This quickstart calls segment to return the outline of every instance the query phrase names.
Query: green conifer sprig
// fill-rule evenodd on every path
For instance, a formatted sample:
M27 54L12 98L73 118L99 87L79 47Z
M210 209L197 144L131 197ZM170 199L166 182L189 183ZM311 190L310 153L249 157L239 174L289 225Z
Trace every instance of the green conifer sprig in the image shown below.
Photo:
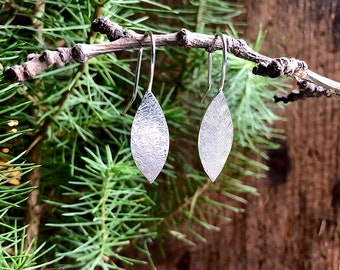
M169 234L191 244L204 239L198 227L215 230L214 218L230 219L228 213L242 211L241 205L246 203L243 193L256 194L256 190L241 183L242 176L261 177L266 166L246 155L249 149L266 157L265 150L274 146L269 137L281 135L267 125L279 118L272 113L271 94L267 87L281 90L283 83L251 75L251 64L229 56L228 61L228 82L225 93L233 116L236 129L233 152L224 171L216 183L211 184L203 173L196 153L198 124L207 105L199 103L207 86L207 52L200 50L185 50L177 48L162 48L157 50L156 76L153 89L164 111L171 133L171 147L168 161L159 179L151 186L146 183L132 161L129 146L129 136L132 119L148 80L148 68L149 53L145 52L138 98L127 116L120 115L132 92L134 77L136 52L125 52L101 56L81 65L76 63L40 74L35 81L28 81L21 85L0 83L1 147L11 151L0 156L12 170L0 175L0 215L1 219L0 240L1 251L0 266L9 269L38 269L44 266L67 269L117 269L127 264L143 263L140 259L131 257L130 248L136 246L153 267L149 244ZM99 12L128 29L165 33L180 27L211 34L232 29L231 19L240 13L240 6L217 0L192 1L186 5L170 7L154 1L68 1L47 1L43 15L37 17L33 10L36 1L16 2L9 6L1 0L0 19L0 60L2 66L23 62L23 57L30 53L78 43L99 43L107 40L104 36L90 32L90 23ZM21 170L22 182L30 180L29 173L41 165L39 203L50 206L40 216L41 222L38 242L25 247L25 236L27 229L24 218L25 198L33 188L26 185L8 186L10 172ZM32 164L30 160L31 150L25 155L24 150L31 145L40 149L42 164ZM214 86L219 85L221 54L214 52ZM36 145L32 140L45 126L45 134ZM11 132L8 123L14 119L19 121L16 132ZM44 28L38 29L32 22L36 18Z

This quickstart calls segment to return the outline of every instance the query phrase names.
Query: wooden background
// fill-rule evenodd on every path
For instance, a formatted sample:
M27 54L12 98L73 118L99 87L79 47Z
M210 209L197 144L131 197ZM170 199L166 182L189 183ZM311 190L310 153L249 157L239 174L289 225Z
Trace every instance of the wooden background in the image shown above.
M285 130L286 140L281 142L281 149L270 153L271 159L269 163L271 170L266 180L246 179L247 184L257 187L261 195L259 197L249 196L245 213L233 215L232 223L215 222L222 228L219 232L203 232L208 241L195 247L184 246L172 240L166 244L167 250L166 256L157 256L156 247L153 253L157 269L199 270L248 269L340 269L339 238L339 231L337 211L340 205L340 100L321 98L295 102L286 106L281 113L288 119L285 123L276 123ZM268 33L261 53L274 57L286 56L298 58L307 62L312 70L335 80L340 80L340 1L333 0L258 0L254 1L238 0L245 5L246 13L239 19L245 19L248 25L244 30L243 38L250 43L254 42L260 23Z

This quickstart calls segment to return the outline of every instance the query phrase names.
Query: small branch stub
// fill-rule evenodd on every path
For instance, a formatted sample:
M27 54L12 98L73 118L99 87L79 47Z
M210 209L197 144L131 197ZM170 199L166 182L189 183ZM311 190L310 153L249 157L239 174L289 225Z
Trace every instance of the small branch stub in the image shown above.
M95 19L92 23L92 27L93 31L98 32L102 34L105 34L111 42L117 40L121 38L128 38L133 37L134 34L137 34L133 31L124 30L120 25L111 22L108 18L104 17L99 17L101 18Z
M51 51L47 50L40 55L35 53L27 55L27 60L24 64L20 65L16 65L12 67L6 67L3 74L5 79L10 82L23 82L28 79L32 79L39 73L48 69L49 68L54 66L58 68L63 66L69 63L72 59L71 48L59 48L55 51Z
M318 86L305 80L302 80L297 83L300 89L294 90L290 93L286 95L276 95L274 96L274 100L277 104L277 102L282 102L287 103L302 99L304 99L312 97L323 97L321 96L330 97L335 97L340 98L340 92L335 91L330 89L327 89L321 86Z

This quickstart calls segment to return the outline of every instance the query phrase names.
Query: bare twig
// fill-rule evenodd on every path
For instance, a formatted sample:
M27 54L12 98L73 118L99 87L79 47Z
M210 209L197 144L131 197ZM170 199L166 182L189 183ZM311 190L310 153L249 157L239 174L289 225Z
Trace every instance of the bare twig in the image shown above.
M330 97L338 97L339 99L340 92L332 89L328 89L322 86L318 86L305 80L301 80L303 81L298 81L297 86L298 84L299 88L300 89L294 90L290 93L286 95L280 95L278 94L274 96L274 101L276 102L280 102L280 101L285 103L292 102L297 100L304 99L311 97L319 97L323 96Z
M28 59L24 64L6 68L4 72L4 77L11 82L22 82L27 79L33 79L39 73L53 66L60 67L65 65L73 60L79 62L85 62L98 55L131 49L150 46L150 41L147 35L139 34L133 31L124 29L117 24L110 22L105 16L93 21L92 27L94 31L106 34L111 42L100 44L78 44L71 48L59 48L55 51L45 51L42 55L34 54L29 55ZM236 39L230 36L226 36L227 44L227 51L240 58L251 61L257 64L253 69L253 73L259 75L274 78L281 76L286 76L294 78L299 84L308 83L308 89L317 89L320 85L325 91L318 91L318 95L310 95L310 91L299 91L299 96L292 93L295 98L289 98L285 100L277 97L275 101L291 101L311 97L325 96L328 97L340 97L340 83L321 76L308 69L306 62L293 58L282 57L278 58L271 58L254 51L248 46L246 42L240 39ZM202 48L210 52L222 49L222 43L220 39L215 36L192 32L182 28L179 32L159 35L153 35L157 46L192 48Z

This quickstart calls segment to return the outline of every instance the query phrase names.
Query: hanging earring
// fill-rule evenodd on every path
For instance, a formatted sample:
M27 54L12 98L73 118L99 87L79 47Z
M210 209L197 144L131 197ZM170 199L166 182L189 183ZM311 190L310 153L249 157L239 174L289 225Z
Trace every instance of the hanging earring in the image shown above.
M122 115L125 115L133 103L137 95L138 89L139 80L140 74L141 63L143 52L143 48L142 46L139 50L138 58L137 60L136 75L134 85L133 95L131 99L126 107L122 113Z
M152 87L154 72L156 48L152 33L149 34L151 45L151 58L150 79L148 87L134 118L131 130L131 150L133 158L137 166L150 183L154 181L162 169L166 161L169 149L169 132L165 117L161 108L155 97L151 91Z
M212 181L215 181L222 170L230 152L233 138L233 127L231 115L223 92L223 89L225 81L225 76L227 60L227 47L225 38L223 34L219 34L223 45L223 57L221 79L218 93L214 98L207 109L201 123L198 138L198 150L202 165L206 173ZM207 93L210 89L210 81L209 76L211 76L211 59L209 56L209 70L208 81L209 87Z

